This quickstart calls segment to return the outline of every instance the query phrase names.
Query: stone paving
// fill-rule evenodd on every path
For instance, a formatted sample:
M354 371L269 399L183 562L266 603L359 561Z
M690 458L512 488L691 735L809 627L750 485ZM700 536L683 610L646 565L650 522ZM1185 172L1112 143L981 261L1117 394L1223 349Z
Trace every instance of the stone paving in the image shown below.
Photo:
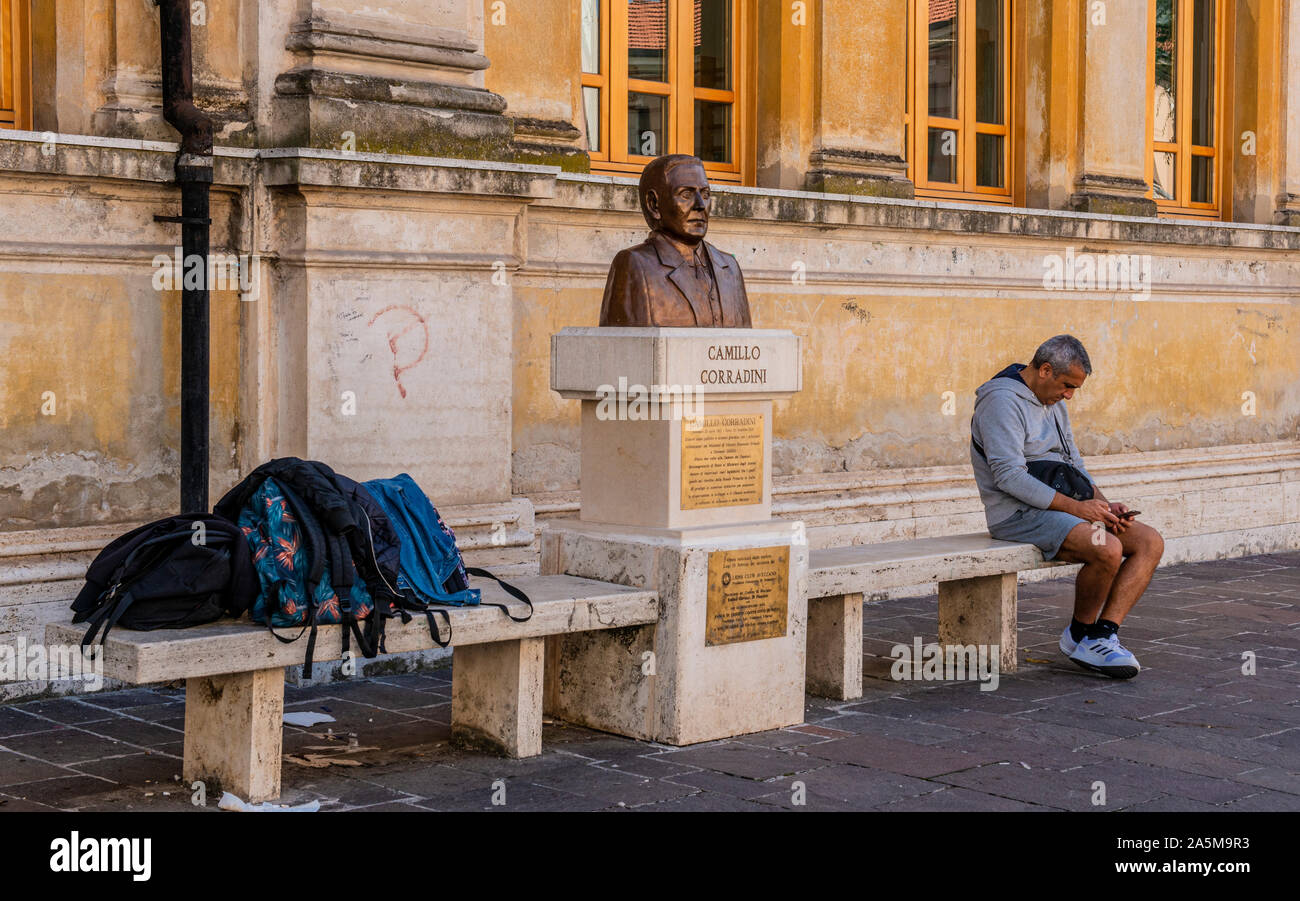
M1300 552L1173 566L1162 569L1120 635L1145 668L1134 681L1116 682L1078 670L1055 647L1072 602L1072 579L1020 586L1020 672L1002 676L995 691L980 691L978 682L893 681L890 654L894 645L936 641L936 597L887 601L866 607L866 696L852 703L808 699L805 725L680 749L621 738L548 720L542 757L515 762L449 747L450 670L286 690L286 711L328 712L336 721L308 728L286 726L283 804L319 800L323 810L898 810L919 811L1046 810L1255 811L1300 810ZM170 686L0 706L0 810L215 810L216 797L200 809L180 781L184 691ZM1254 674L1243 673L1253 654Z

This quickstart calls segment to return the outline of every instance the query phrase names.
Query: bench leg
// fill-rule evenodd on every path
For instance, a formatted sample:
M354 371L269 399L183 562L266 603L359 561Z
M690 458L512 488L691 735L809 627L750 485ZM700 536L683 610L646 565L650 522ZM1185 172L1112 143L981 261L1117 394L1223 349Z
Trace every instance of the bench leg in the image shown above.
M1017 572L990 576L939 582L939 639L941 645L998 645L1000 650L1000 673L1011 673L1017 670Z
M277 667L220 676L188 678L186 682L183 775L186 786L196 781L211 782L249 802L276 799L280 793L283 726L284 669Z
M841 700L853 700L863 695L863 596L860 592L809 600L806 654L806 691L813 695Z
M541 754L544 639L539 637L456 648L453 655L452 721L453 740L460 744L489 748L512 758L532 757Z

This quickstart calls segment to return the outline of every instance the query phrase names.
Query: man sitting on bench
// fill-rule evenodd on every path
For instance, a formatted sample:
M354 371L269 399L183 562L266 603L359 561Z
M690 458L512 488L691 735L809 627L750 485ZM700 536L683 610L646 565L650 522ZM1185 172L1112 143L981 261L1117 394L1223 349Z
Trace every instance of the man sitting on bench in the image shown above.
M1065 404L1092 372L1089 356L1079 340L1071 335L1058 335L1040 345L1028 366L1013 363L977 389L972 424L972 463L990 533L995 539L1034 543L1047 559L1084 564L1077 577L1073 618L1058 642L1063 653L1080 666L1116 678L1131 678L1139 672L1138 660L1117 640L1120 626L1146 588L1163 553L1164 541L1156 530L1135 520L1125 504L1108 502L1084 466L1074 442ZM1062 493L1038 475L1055 468L1055 484L1061 485L1058 462L1075 467L1074 479L1079 488L1073 495L1092 495L1084 501Z

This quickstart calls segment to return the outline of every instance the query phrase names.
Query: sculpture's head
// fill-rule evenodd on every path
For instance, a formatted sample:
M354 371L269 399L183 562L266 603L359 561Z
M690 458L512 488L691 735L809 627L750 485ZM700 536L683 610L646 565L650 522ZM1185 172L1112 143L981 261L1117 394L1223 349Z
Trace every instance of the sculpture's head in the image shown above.
M686 244L696 244L703 240L707 232L711 205L711 192L702 162L696 157L684 153L659 156L646 165L639 182L639 195L643 214L652 231L663 231Z

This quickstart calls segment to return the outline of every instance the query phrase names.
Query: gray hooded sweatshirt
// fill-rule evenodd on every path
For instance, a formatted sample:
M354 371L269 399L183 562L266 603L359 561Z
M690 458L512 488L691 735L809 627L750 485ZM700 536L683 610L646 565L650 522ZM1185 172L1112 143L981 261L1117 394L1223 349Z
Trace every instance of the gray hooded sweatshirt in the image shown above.
M1095 480L1085 468L1073 438L1067 409L1063 400L1049 406L1042 404L1018 375L1024 364L1012 364L978 388L971 426L973 440L982 445L987 461L972 446L970 452L975 478L985 510L986 521L990 528L1029 508L1048 509L1055 496L1055 490L1028 473L1027 463L1039 460L1063 461L1077 467L1095 484ZM1064 448L1056 427L1058 422L1067 443Z

